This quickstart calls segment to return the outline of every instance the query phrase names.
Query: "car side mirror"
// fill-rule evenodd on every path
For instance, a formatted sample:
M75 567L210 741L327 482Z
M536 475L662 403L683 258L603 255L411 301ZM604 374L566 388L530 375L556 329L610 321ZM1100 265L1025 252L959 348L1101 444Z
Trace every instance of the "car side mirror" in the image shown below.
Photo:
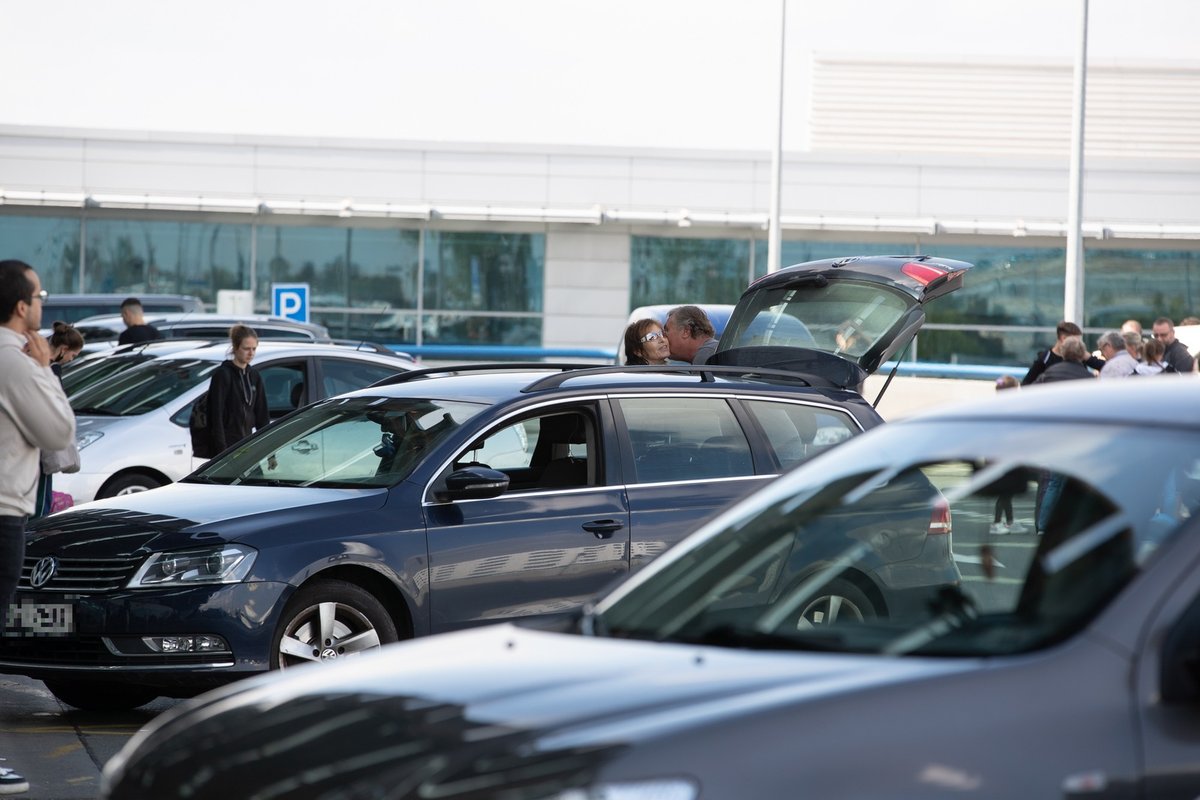
M509 477L504 472L484 467L467 467L455 471L446 477L444 488L435 492L435 497L439 500L446 501L493 498L503 494L509 488Z
M1166 636L1161 652L1160 671L1160 697L1164 703L1175 705L1200 706L1200 600L1192 603Z

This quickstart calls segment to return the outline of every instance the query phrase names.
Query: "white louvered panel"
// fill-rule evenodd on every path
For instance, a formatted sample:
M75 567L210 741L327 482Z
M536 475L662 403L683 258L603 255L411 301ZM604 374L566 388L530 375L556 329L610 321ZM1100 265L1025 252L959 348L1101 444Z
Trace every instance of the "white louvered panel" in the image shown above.
M810 121L811 146L814 151L905 152L1054 155L1066 156L1070 142L1072 78L1070 65L960 64L945 62L889 62L866 59L818 57L814 60ZM1086 140L1088 156L1200 158L1200 68L1094 67L1089 70Z

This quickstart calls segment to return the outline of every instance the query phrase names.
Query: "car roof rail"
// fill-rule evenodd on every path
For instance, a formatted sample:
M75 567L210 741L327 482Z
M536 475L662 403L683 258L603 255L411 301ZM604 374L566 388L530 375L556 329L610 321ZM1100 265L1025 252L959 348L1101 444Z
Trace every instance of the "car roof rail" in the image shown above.
M570 371L585 370L596 366L581 363L522 362L455 365L417 369L395 374L372 384L369 388L382 387L429 377L444 376L470 372L488 372L545 370L556 371Z
M780 379L784 382L799 383L805 386L813 385L807 376L799 373L780 369L717 365L668 364L664 365L628 365L584 366L568 371L538 379L522 389L523 394L557 388L568 380L578 377L624 373L650 373L696 375L701 383L714 382L718 376L746 377L773 378Z

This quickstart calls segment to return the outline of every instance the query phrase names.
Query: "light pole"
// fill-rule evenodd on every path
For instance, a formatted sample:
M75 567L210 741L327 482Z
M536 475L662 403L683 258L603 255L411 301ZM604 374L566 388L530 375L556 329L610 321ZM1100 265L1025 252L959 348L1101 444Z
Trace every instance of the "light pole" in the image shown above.
M780 38L778 92L776 136L772 156L772 170L771 193L768 226L768 239L767 272L772 273L780 270L781 250L780 207L781 203L782 139L784 112L784 72L786 45L786 8L787 0L780 0Z
M1088 0L1080 0L1080 33L1074 71L1073 112L1072 127L1066 259L1064 281L1064 318L1083 326L1084 276L1084 253L1082 239L1083 174L1086 91L1088 9Z

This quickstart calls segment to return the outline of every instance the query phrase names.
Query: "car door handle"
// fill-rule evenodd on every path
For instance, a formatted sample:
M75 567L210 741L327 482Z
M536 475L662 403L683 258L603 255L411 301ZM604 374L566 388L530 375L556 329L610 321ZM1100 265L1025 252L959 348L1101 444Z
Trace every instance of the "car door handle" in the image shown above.
M624 527L624 524L615 520L608 519L604 520L596 520L582 525L583 530L593 533L596 538L601 539L610 538L614 532Z

